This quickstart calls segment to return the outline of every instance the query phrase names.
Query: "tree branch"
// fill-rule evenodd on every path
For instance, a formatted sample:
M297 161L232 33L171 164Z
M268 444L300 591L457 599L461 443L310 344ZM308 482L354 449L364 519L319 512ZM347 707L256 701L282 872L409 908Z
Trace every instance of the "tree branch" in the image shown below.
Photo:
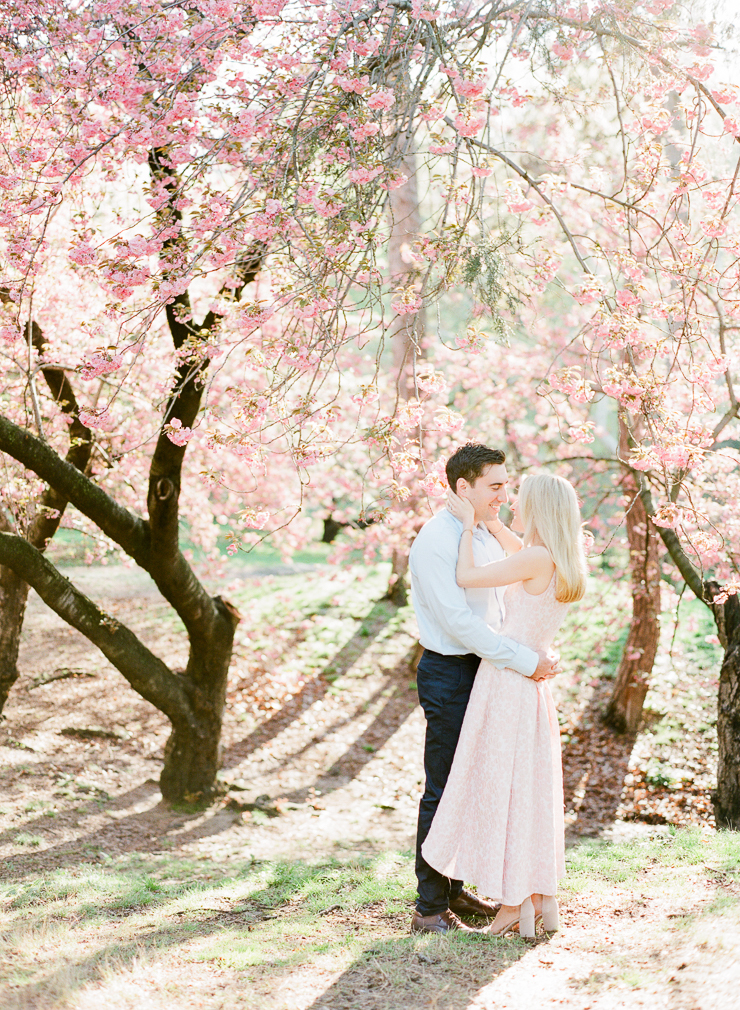
M149 566L149 531L146 523L120 505L73 465L60 457L49 445L18 426L4 416L0 414L0 450L11 456L42 479L89 518L111 539L118 544L146 571Z
M219 603L209 596L178 549L169 559L161 559L153 549L149 523L129 512L72 465L64 460L47 444L0 414L0 449L34 472L98 526L103 533L119 545L137 564L151 575L163 596L178 613L190 634L202 634L223 616Z
M73 388L63 368L44 364L41 370L51 394L63 413L72 419L69 428L70 446L66 456L67 461L83 473L87 472L92 450L93 440L91 430L79 419L79 409ZM49 485L44 492L39 503L36 516L29 529L27 540L42 551L57 531L68 500ZM43 354L45 347L43 332L35 321L29 320L28 326L33 346L39 354ZM10 290L6 287L0 287L0 303L7 305L11 303Z
M187 446L174 444L162 428L159 434L150 465L147 501L151 542L151 572L158 585L166 584L179 594L181 586L187 585L189 594L195 600L198 596L195 577L179 551L179 502L182 466ZM185 427L191 427L199 413L204 387L204 374L210 362L205 354L199 357L198 344L204 344L220 323L221 315L211 310L199 326L192 323L189 292L186 288L165 308L174 346L178 351L190 343L194 353L182 358L176 373L164 417L164 424L176 419ZM152 179L166 189L167 201L157 212L162 228L177 227L177 233L166 240L162 250L162 270L165 278L169 278L176 262L188 248L180 230L182 213L177 204L181 181L169 160L167 148L154 148L149 155L149 167ZM264 256L265 244L259 243L237 262L238 294L255 277ZM202 601L192 609L203 610ZM229 289L223 286L221 293Z
M678 537L673 529L659 526L654 524L673 561L687 584L697 598L711 608L711 597L708 597L706 584L699 569L695 566L682 547ZM654 517L655 510L650 490L640 474L641 491L640 496L649 519Z
M68 429L70 444L65 460L87 476L93 445L92 431L79 419L79 408L73 388L63 368L42 364L41 370L51 394L63 413L72 419ZM28 533L28 541L42 551L56 532L61 522L68 501L49 485L42 496L37 515ZM41 328L36 322L31 321L32 341L37 352L42 355L46 346Z
M99 609L96 604L77 589L34 547L24 539L9 533L0 532L0 564L9 568L34 588L43 601L65 621L79 631L101 651L141 696L152 703L175 723L195 725L184 683L125 626Z
M502 152L492 146L474 138L467 138L469 144L485 150L501 160L514 171L534 189L546 205L551 209L568 241L583 271L591 276L592 272L585 262L581 255L574 238L563 218L551 199L545 194L538 182L531 177L528 172ZM445 117L445 123L454 128L454 124L449 117Z

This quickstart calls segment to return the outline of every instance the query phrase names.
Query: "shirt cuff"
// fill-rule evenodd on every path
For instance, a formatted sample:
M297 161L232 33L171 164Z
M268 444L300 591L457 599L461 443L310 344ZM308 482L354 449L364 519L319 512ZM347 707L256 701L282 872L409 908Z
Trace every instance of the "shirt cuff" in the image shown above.
M527 677L531 677L535 672L539 662L539 657L538 653L527 647L519 645L516 656L508 665L517 672Z

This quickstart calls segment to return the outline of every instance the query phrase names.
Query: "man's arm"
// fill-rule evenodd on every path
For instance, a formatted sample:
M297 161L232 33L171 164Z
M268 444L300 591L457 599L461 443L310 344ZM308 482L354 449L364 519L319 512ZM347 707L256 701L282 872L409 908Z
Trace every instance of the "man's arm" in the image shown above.
M448 544L426 545L412 554L411 562L412 572L423 596L419 604L425 607L430 618L451 637L461 643L466 650L488 660L499 668L508 667L528 677L536 673L539 680L546 668L538 653L492 630L483 619L473 614L465 598L464 590L457 585L455 578L455 567L457 559L457 544L452 541Z

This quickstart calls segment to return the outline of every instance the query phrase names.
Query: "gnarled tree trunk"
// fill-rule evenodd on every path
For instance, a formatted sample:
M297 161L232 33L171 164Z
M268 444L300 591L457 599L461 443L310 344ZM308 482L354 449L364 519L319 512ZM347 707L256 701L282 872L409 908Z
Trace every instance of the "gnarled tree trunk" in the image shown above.
M658 547L659 538L653 525L648 518L642 501L639 496L639 486L631 471L626 469L622 487L635 498L626 518L630 558L630 572L632 587L632 616L627 639L622 655L613 690L605 715L605 721L618 732L632 734L637 733L641 719L644 702L659 643L660 629L661 596Z
M0 564L0 712L2 711L11 689L18 677L18 658L21 633L29 588L28 584L11 569Z
M191 650L188 665L183 675L183 682L189 698L192 718L173 720L173 728L165 748L164 765L160 780L163 796L167 798L187 798L188 794L207 794L212 787L220 764L220 743L228 673L232 652L234 632L240 619L238 611L231 604L219 597L214 597L214 618L205 634L191 640Z
M737 596L730 596L725 603L713 606L720 641L725 650L720 676L718 697L717 732L718 738L718 772L717 787L713 797L716 822L718 826L740 831L740 602ZM720 592L719 587L711 584L711 589Z
M41 509L38 522L28 539L12 531L0 532L0 563L36 590L44 601L61 617L98 647L137 692L167 716L173 728L166 747L161 782L163 797L169 801L207 799L215 790L227 677L239 612L225 600L208 595L179 549L179 501L185 445L176 445L168 438L164 425L176 419L186 428L192 427L200 410L204 375L210 359L199 348L219 324L219 316L211 310L199 325L194 324L187 289L166 306L168 324L179 362L150 466L146 520L128 511L98 486L68 458L63 460L47 443L0 415L0 449L40 477L49 487L48 504L57 511L70 501L152 577L158 588L185 625L191 647L186 671L173 672L140 641L133 632L105 613L58 572L41 551L48 541L48 510ZM180 182L164 151L152 151L149 164L154 181L164 186L169 200L157 211L163 231L181 220L177 204ZM265 250L259 244L235 265L237 298L259 268ZM163 243L163 275L182 252L178 228L176 236Z
M626 518L630 559L629 563L632 588L632 618L611 698L604 717L606 722L620 733L636 733L639 727L660 636L660 563L658 555L658 535L645 510L645 505L640 496L640 483L631 467L622 464L622 486L626 495L632 499ZM622 460L629 459L631 438L626 411L622 409L619 415L619 455Z

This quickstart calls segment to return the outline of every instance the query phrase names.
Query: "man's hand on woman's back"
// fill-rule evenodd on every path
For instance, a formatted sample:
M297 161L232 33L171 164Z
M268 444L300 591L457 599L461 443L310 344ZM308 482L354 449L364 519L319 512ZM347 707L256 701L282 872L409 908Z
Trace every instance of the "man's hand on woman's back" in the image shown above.
M559 656L551 652L546 654L538 650L538 664L530 679L534 681L541 681L550 679L557 675L560 671L559 662Z

